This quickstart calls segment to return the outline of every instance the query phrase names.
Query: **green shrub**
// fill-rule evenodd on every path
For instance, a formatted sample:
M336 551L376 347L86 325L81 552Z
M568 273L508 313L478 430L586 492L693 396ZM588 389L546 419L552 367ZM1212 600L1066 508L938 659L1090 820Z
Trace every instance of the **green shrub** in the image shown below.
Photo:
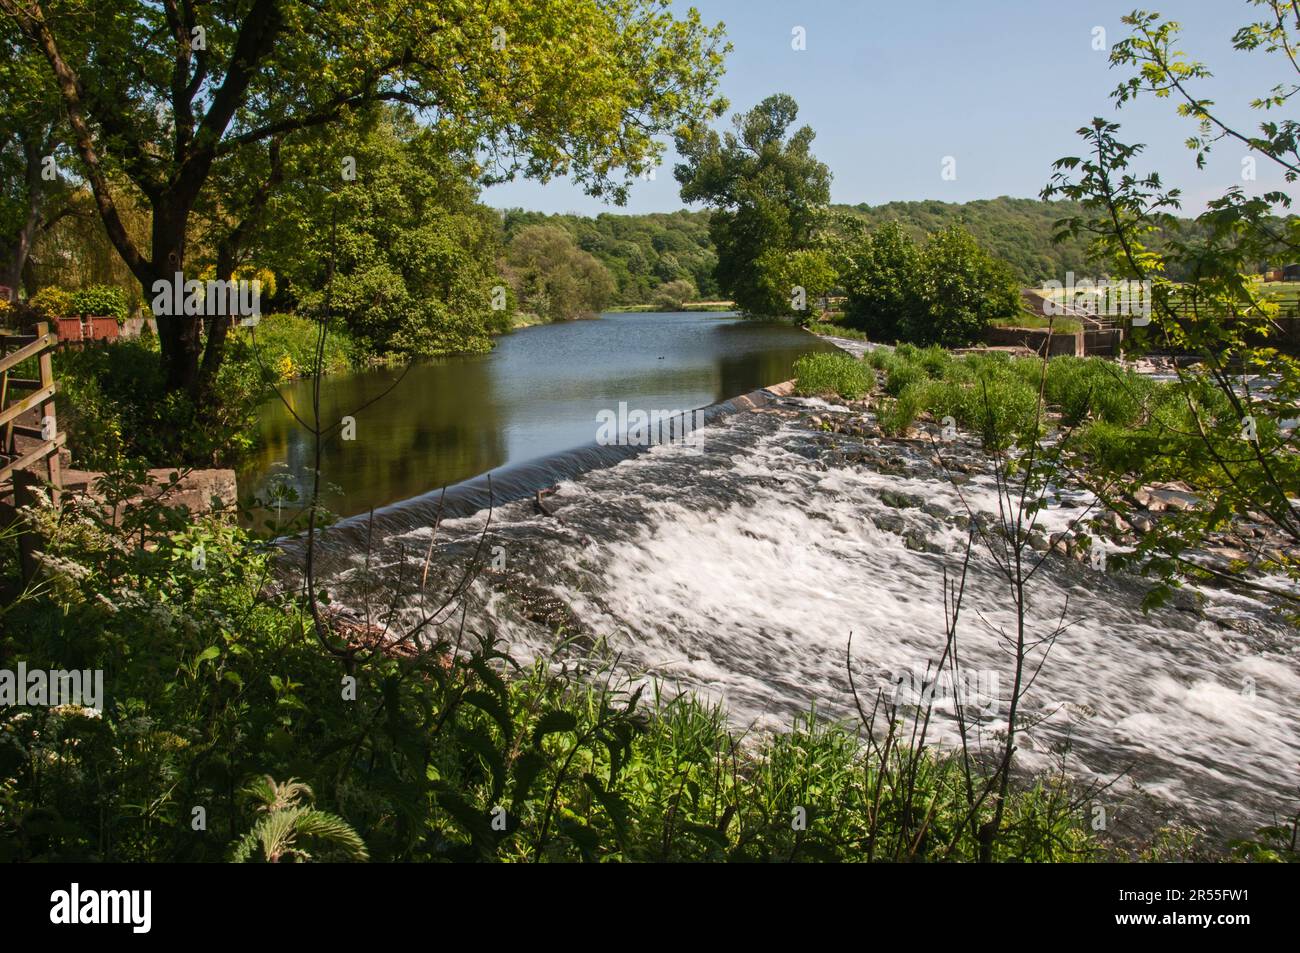
M922 392L925 406L938 420L950 415L961 428L978 433L986 450L1004 449L1032 436L1033 424L1038 401L1036 388L1032 387L1013 371L1010 364L985 363L983 367L967 367L958 372L959 362L955 362L953 372L946 380L934 382Z
M1150 381L1134 372L1123 370L1110 362L1097 358L1082 358L1071 356L1059 356L1048 361L1045 396L1048 403L1059 410L1063 424L1068 427L1077 426L1090 415L1114 424L1131 425L1137 422L1152 388Z
M200 466L233 465L251 444L253 412L265 393L262 382L237 361L224 361L215 384L219 400L200 411L186 393L167 391L154 337L96 343L55 352L54 362L62 393L57 406L61 426L66 430L75 465L90 470L110 470L132 462L157 467L190 464Z
M864 354L863 360L876 370L886 370L891 363L895 359L893 351L884 347L872 349Z
M93 285L73 292L70 296L70 313L76 315L113 317L120 323L126 320L128 312L126 296L120 288L109 285Z
M315 372L317 338L320 325L316 320L291 314L271 314L263 316L255 327L236 329L229 341L230 352L228 359L245 366L248 372L257 374L271 383L313 376ZM324 375L349 371L360 358L353 340L337 320L326 337L322 361Z
M803 356L793 365L796 376L796 392L803 396L838 396L847 400L859 399L871 391L875 383L872 369L865 363L843 352L820 352Z
M67 292L55 286L48 286L40 289L28 299L28 307L43 320L50 320L73 315L72 296Z
M950 351L938 345L932 345L917 353L915 359L931 378L942 377L954 360Z
M928 378L927 372L921 364L906 360L896 360L887 369L884 390L890 395L896 397L908 386L922 382Z

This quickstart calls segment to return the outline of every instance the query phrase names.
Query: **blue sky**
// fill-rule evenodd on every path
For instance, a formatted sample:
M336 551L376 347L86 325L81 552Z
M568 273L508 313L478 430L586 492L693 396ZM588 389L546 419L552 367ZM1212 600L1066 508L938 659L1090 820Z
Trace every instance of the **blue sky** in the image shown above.
M1183 188L1188 212L1237 183L1251 193L1283 187L1282 178L1261 159L1256 182L1241 181L1243 148L1220 142L1203 172L1183 144L1196 125L1176 115L1172 101L1144 100L1115 111L1108 96L1123 74L1108 67L1107 54L1092 49L1094 27L1104 27L1108 45L1126 35L1120 17L1136 8L1160 11L1184 24L1183 49L1216 73L1200 87L1239 125L1253 130L1259 115L1246 104L1279 82L1292 80L1270 56L1235 52L1229 40L1237 27L1261 17L1242 0L736 0L674 1L698 8L706 22L724 21L733 48L721 88L735 113L775 92L787 92L799 102L801 119L817 131L814 151L833 171L832 201L847 203L932 199L960 202L1003 195L1032 198L1047 181L1055 158L1079 153L1076 130L1098 114L1122 121L1121 139L1148 143L1146 170L1160 170L1167 184ZM587 196L566 180L509 183L486 190L482 199L491 206L578 213L671 211L683 207L671 170L675 157L670 147L654 181L638 182L627 205L620 208ZM945 155L956 159L956 180L945 181L939 173ZM792 50L792 29L800 25L806 32L806 50Z

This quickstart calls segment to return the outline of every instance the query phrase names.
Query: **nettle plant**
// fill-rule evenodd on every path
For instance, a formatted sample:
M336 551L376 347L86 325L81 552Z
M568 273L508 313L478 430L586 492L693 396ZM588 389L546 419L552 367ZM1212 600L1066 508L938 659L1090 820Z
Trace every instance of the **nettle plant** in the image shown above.
M1289 420L1300 402L1300 361L1278 348L1278 308L1253 276L1261 262L1290 261L1300 248L1300 221L1288 214L1292 197L1282 189L1249 196L1239 185L1228 188L1190 223L1179 219L1180 191L1166 188L1158 174L1135 171L1144 146L1121 141L1119 124L1098 118L1079 132L1089 151L1059 160L1043 198L1062 197L1080 202L1084 213L1060 221L1058 237L1089 237L1092 257L1117 277L1152 283L1150 325L1133 329L1127 343L1130 355L1153 351L1194 355L1200 360L1194 371L1174 363L1183 415L1151 433L1134 434L1126 451L1100 461L1115 473L1146 483L1179 480L1194 488L1197 504L1182 512L1169 514L1139 543L1136 560L1161 580L1152 598L1165 597L1182 579L1224 575L1196 557L1195 551L1235 517L1267 524L1292 545L1300 543L1300 511L1294 501L1300 486L1300 460ZM1233 46L1282 69L1281 81L1249 104L1265 116L1252 133L1232 125L1212 100L1197 95L1197 84L1211 72L1176 49L1179 24L1139 11L1124 18L1133 34L1111 48L1111 66L1136 69L1111 95L1119 107L1145 96L1175 99L1179 114L1197 121L1198 132L1187 140L1200 168L1213 148L1227 143L1241 148L1248 158L1276 168L1288 184L1300 173L1296 122L1276 116L1300 91L1296 27L1288 21L1290 5L1270 0L1252 0L1267 15L1235 32ZM1293 548L1258 548L1247 561L1230 567L1234 583L1256 585L1300 610L1300 601L1274 584L1248 582L1242 571L1279 572L1300 580L1300 563ZM1129 507L1117 494L1105 501L1122 516Z

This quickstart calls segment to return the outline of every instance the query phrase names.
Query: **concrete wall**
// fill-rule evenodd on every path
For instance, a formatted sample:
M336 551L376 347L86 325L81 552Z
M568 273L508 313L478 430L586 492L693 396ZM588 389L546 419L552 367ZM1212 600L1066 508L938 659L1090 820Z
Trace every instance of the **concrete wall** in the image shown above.
M1084 350L1086 355L1118 356L1123 334L1121 329L1115 329L1084 332Z
M130 318L122 325L121 332L121 337L129 339L139 337L147 323L154 335L157 336L157 328L156 319L139 317L140 318Z
M1047 356L1070 355L1081 356L1085 353L1084 332L1078 332L1070 334L1051 333L1046 329L1033 329L994 327L988 327L984 335L984 342L990 346L999 347L1008 347L1021 346Z

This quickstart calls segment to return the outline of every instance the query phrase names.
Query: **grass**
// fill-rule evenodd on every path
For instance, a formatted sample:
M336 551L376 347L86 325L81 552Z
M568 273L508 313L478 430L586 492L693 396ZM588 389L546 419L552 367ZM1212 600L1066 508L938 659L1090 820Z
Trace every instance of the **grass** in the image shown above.
M820 352L803 356L795 363L796 393L803 396L839 397L848 400L857 400L867 395L874 385L874 375L868 365L850 355L840 352Z
M919 348L905 343L892 350L876 349L858 361L847 355L815 355L796 364L798 394L858 399L863 395L863 371L879 380L868 381L867 390L880 389L877 419L886 435L903 435L923 413L939 420L950 416L958 428L978 434L985 448L996 451L1032 438L1044 361L1038 357L1016 358L997 352L956 356L941 347ZM1090 430L1082 444L1106 454L1150 452L1155 430L1163 434L1192 432L1193 423L1171 384L1159 384L1105 359L1062 356L1048 360L1043 384L1046 407L1062 427ZM1213 389L1208 387L1201 403L1229 424L1232 418L1228 408Z
M1083 330L1083 323L1078 319L1063 317L1050 318L1042 315L1026 313L1015 317L994 319L989 322L991 326L1022 329L1046 329L1050 326L1055 333L1066 334L1072 334Z

